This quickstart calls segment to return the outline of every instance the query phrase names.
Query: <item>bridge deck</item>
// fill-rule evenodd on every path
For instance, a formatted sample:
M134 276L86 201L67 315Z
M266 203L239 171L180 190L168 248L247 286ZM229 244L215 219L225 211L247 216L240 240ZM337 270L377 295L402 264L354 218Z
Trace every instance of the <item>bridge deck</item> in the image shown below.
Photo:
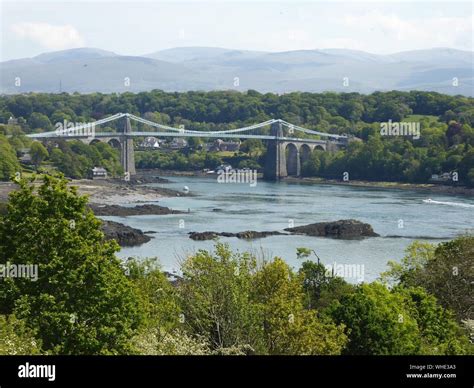
M157 137L192 137L211 138L234 139L250 139L273 140L284 142L291 142L319 144L325 144L326 140L303 138L278 137L267 135L253 135L229 134L197 133L181 132L183 133L175 132L131 132L127 133L105 132L98 132L92 136L72 134L74 133L65 135L39 134L31 134L27 136L36 139L49 139L53 140L66 139L77 139L100 138L127 137L127 138L140 137L146 137L150 136Z

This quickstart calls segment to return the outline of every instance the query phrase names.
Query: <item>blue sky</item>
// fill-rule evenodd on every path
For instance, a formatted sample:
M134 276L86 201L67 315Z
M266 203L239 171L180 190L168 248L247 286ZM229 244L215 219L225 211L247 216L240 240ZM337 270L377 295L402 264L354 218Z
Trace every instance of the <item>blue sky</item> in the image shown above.
M283 1L279 2L267 1L254 2L248 1L169 1L104 1L100 2L84 1L1 1L1 42L0 60L29 57L45 52L78 47L96 47L128 55L140 55L172 47L195 46L205 46L270 51L328 48L343 48L361 50L379 54L436 47L448 47L473 51L473 7L471 2L434 2L430 1L402 2Z

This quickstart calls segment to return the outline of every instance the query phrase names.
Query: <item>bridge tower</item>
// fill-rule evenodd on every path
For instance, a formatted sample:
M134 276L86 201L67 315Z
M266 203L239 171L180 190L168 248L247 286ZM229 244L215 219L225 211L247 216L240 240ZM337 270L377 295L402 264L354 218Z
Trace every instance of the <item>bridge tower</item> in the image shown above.
M271 125L271 135L275 138L268 141L266 158L264 170L264 179L274 181L284 177L288 176L286 164L286 150L285 145L282 141L278 140L283 137L283 131L281 122L277 121Z
M120 138L121 152L121 164L124 171L126 174L127 172L131 175L136 175L135 165L134 150L133 139L127 136L126 134L131 132L131 126L130 119L127 115L126 118L123 134Z

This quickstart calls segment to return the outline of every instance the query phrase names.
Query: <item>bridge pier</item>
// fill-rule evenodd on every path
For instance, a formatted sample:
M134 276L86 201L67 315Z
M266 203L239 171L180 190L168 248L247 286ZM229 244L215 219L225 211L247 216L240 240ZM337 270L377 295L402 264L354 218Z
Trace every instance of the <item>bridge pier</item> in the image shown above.
M268 141L266 158L264 170L264 179L268 180L273 181L277 180L288 175L286 164L285 145L277 139L283 137L283 131L282 126L280 122L276 122L271 125L271 135L276 138Z
M120 137L121 155L120 153L121 159L121 164L124 171L126 174L127 172L131 175L136 175L134 152L134 148L133 139L124 135ZM124 134L131 133L131 125L129 117L126 117L126 120L124 130Z

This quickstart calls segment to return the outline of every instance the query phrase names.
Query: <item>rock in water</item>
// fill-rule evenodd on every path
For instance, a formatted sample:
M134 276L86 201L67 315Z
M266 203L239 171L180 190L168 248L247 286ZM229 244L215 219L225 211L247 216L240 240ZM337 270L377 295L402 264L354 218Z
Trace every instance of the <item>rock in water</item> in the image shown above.
M214 232L210 231L205 231L207 232L191 232L189 233L189 237L194 240L197 241L211 240L217 238L218 235Z
M367 237L374 237L379 236L373 229L371 225L352 219L341 220L330 222L324 222L316 223L290 228L286 228L285 231L297 234L304 234L310 236L328 237L346 239L353 239Z
M115 239L120 246L135 246L140 245L147 242L151 240L151 238L143 233L141 230L130 227L117 222L101 220L102 222L102 231L104 232L106 240Z
M204 232L190 232L189 235L190 238L197 241L209 240L217 238L218 236L225 237L236 237L240 239L254 239L263 238L268 236L279 235L283 235L283 233L276 231L245 231L236 233L224 232L219 232L208 231Z

